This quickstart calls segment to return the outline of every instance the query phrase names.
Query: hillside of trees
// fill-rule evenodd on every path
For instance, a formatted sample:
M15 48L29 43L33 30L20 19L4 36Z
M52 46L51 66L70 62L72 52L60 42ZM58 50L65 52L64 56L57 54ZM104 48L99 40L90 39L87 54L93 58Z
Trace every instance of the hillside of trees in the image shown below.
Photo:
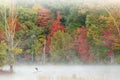
M7 3L3 1L3 3L0 3L0 66L2 66L6 64L9 64L11 69L12 69L14 63L18 64L21 63L33 63L44 64L48 63L59 64L63 63L66 64L108 64L115 63L119 64L120 62L120 8L118 4L110 4L106 5L101 3L90 3L86 1L87 2L72 2L72 1L68 3L64 1L61 0L56 2L51 0L52 1L45 2L41 0L30 0L32 1L26 0L26 2L20 0L14 1Z

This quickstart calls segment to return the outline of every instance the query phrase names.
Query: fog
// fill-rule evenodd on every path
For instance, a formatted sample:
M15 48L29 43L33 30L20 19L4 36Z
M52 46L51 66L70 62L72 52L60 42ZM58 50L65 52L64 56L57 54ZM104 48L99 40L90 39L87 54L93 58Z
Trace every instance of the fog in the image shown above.
M56 3L68 3L66 4L71 3L82 3L80 2L85 3L93 3L97 4L95 3L100 4L107 4L120 3L120 0L30 0L32 1L26 0L15 0L15 2L19 4L20 3L34 3L32 4L40 3L44 3L42 4L47 3L51 3L49 2ZM0 2L5 3L3 2L7 3L5 2L10 3L13 1L9 0L0 0Z
M0 74L0 80L120 80L120 66L118 65L107 65L107 62L106 65L53 65L51 64L47 65L37 65L33 64L29 65L14 65L14 72L9 74L5 73L6 74ZM40 4L44 3L44 5L50 4L57 3L63 3L61 2L67 3L71 3L75 2L75 0L30 0L15 0L17 1L13 4L19 5L17 6L25 5L21 3L23 3L28 4L26 3L36 4ZM76 2L81 3L95 3L97 5L102 5L100 4L107 6L104 4L110 4L110 5L114 3L120 3L120 0L76 0ZM0 0L0 4L3 3L10 3L12 4L11 0ZM2 69L4 71L9 71L9 66L7 65L5 66L3 66ZM86 5L87 7L87 4ZM20 59L21 61L21 58Z
M106 66L102 65L76 65L74 66L70 65L64 66L66 65L33 65L35 66L31 65L26 66L28 65L17 65L15 66L14 67L14 73L10 74L4 74L0 75L0 80L65 80L63 79L59 79L62 77L66 77L72 80L120 80L119 71L120 73L120 66L114 65L115 66L110 65ZM8 66L4 66L3 69L4 70L8 70L9 68ZM38 68L38 72L36 69L34 68Z

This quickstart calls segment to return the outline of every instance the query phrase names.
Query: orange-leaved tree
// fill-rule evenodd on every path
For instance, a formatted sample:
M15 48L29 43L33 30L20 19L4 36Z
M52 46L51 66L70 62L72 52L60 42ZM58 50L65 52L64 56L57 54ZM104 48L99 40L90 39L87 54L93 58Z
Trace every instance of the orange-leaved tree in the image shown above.
M4 29L4 33L5 37L4 38L7 45L7 61L10 67L10 71L13 71L14 59L14 54L16 53L20 53L23 51L21 49L17 48L17 46L20 40L15 40L15 35L16 31L20 30L19 23L17 17L17 15L13 13L16 11L14 11L15 9L15 1L13 0L11 0L11 5L10 3L11 6L9 10L8 8L9 12L8 14L7 12L7 8L5 5L5 11L4 15L5 19L4 17L5 22Z

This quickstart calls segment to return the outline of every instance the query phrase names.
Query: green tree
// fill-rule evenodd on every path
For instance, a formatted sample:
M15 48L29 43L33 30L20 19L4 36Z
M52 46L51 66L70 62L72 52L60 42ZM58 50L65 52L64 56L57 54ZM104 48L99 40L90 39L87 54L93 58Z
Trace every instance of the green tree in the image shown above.
M70 58L70 54L68 53L70 45L70 44L72 41L72 39L70 35L69 34L62 31L59 31L55 33L52 38L51 43L50 50L51 56L51 60L54 62L63 62L67 60L68 60L72 59Z
M90 49L92 53L94 56L95 61L99 61L98 62L103 60L106 59L107 55L108 48L102 46L103 42L104 43L101 38L102 34L102 29L105 29L107 25L106 24L106 19L104 18L106 14L105 14L103 10L97 10L95 13L93 10L93 13L89 13L86 18L86 25L88 29L87 40L88 41L90 45Z

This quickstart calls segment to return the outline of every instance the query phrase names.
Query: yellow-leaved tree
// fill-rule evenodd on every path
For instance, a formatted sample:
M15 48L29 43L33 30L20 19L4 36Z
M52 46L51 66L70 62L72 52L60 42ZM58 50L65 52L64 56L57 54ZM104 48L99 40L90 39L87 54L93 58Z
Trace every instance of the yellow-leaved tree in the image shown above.
M7 8L5 4L4 8L5 12L4 13L4 19L5 23L4 28L4 35L5 33L4 39L7 45L6 54L7 52L7 63L8 63L10 67L10 71L13 72L14 58L15 54L18 54L22 52L22 49L18 48L17 47L17 46L20 41L19 39L17 40L15 40L15 37L16 31L20 30L19 25L18 19L16 14L15 13L15 0L10 0L11 2L10 7L9 7L7 12Z

